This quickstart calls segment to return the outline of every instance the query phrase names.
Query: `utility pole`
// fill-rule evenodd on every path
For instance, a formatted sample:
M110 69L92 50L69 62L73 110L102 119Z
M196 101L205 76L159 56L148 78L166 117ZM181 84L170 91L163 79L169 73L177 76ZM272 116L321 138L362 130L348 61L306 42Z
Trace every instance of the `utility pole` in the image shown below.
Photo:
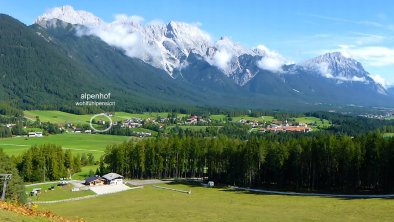
M3 177L4 178L4 182L2 194L1 199L3 201L5 201L5 197L7 184L7 181L11 179L12 175L13 174L0 174L0 177Z

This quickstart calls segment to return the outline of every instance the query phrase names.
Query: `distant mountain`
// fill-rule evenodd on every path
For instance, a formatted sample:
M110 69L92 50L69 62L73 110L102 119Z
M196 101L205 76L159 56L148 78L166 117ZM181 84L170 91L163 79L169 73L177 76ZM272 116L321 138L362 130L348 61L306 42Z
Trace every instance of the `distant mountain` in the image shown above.
M383 86L377 83L371 78L369 73L363 68L362 64L357 61L353 59L344 57L340 52L335 52L333 53L328 53L306 61L300 64L300 66L310 72L316 72L327 78L337 80L338 84L345 82L360 82L375 88L378 93L385 95L387 95L387 93Z
M244 55L254 56L256 60L260 59L264 56L269 58L270 54L262 50L253 50L245 48L225 37L221 38L217 41L212 40L210 36L195 25L182 22L176 22L172 21L166 24L158 22L145 25L141 24L138 17L118 16L116 21L111 23L106 23L89 12L75 10L69 6L65 6L58 8L54 8L38 18L35 22L44 27L49 26L54 19L58 19L71 24L85 26L85 28L80 28L79 35L95 35L110 44L125 49L127 55L138 58L155 67L162 69L167 72L171 77L177 77L172 74L178 71L188 65L187 58L191 53L198 55L211 65L218 67L224 74L234 80L238 85L242 85L249 81L255 74L240 61L240 57ZM131 45L107 36L114 30L121 30L120 33L113 33L114 36L119 35L125 39L129 39L132 42L136 42L135 49L130 49ZM133 33L133 35L128 35L122 32ZM254 62L253 66L258 66Z
M392 96L394 96L394 86L391 86L387 88L387 92Z
M144 25L138 17L118 16L114 22L107 23L87 11L75 11L70 5L48 11L37 19L35 24L28 27L6 15L0 16L1 40L0 73L4 80L0 82L0 98L14 101L28 108L50 108L56 103L55 107L72 106L72 101L78 100L78 94L84 92L92 92L111 91L115 95L118 109L136 110L149 107L159 109L166 107L204 106L298 110L323 109L335 105L387 106L394 103L394 97L388 96L390 92L374 81L360 63L337 52L325 54L297 64L289 64L285 58L261 45L254 49L248 49L225 37L215 41L197 26L181 22L170 22L166 24L157 21Z

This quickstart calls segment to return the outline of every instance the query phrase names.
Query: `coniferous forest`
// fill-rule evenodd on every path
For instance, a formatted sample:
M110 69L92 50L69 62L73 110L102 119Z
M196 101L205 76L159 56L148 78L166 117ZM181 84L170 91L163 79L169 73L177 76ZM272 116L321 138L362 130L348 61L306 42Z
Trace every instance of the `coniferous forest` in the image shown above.
M218 183L242 186L265 187L296 190L311 191L317 190L331 192L389 192L394 190L394 139L383 139L381 135L376 133L370 133L363 136L357 137L326 135L319 135L311 137L293 138L286 139L279 137L269 139L253 137L246 141L225 137L209 138L181 137L159 138L147 140L133 141L109 147L101 161L99 170L103 173L111 171L116 172L131 178L165 178L172 177L176 178L205 177Z

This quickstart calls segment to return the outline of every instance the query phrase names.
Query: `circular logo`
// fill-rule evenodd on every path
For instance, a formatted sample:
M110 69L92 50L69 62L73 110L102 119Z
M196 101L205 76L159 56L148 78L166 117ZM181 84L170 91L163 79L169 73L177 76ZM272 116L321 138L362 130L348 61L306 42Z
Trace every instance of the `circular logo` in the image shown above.
M109 116L104 113L99 113L101 114L97 114L92 117L91 116L90 123L90 127L93 131L98 132L106 132L111 129L111 128L113 124L112 120ZM109 119L110 124L109 127L105 128L107 129L100 130L95 128L92 123L93 119L97 118L95 117L100 117L98 116L103 116Z

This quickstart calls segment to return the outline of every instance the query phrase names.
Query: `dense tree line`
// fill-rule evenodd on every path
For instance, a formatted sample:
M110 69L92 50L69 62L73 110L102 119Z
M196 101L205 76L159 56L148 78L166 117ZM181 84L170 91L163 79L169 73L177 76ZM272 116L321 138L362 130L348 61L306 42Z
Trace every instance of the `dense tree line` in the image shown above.
M338 113L322 112L314 112L312 113L307 113L306 116L313 116L322 119L326 119L332 122L333 125L327 130L337 134L349 135L353 136L365 134L371 131L377 130L382 128L386 126L394 126L394 120L384 120L369 118L358 116L343 115Z
M111 171L119 173L131 178L201 177L206 176L211 180L221 183L245 186L269 186L297 190L319 190L339 192L356 192L364 190L376 192L386 192L394 190L394 139L384 140L380 134L372 133L356 138L321 134L314 136L284 139L278 136L260 139L253 137L246 141L222 136L214 138L178 137L162 138L134 141L108 147L101 161L100 174ZM208 170L205 175L204 169L206 166Z
M18 169L24 181L36 181L55 180L59 180L59 178L67 178L74 173L81 171L81 156L73 156L70 150L64 150L59 146L51 144L44 144L46 145L33 146L28 150L21 156L16 160Z

